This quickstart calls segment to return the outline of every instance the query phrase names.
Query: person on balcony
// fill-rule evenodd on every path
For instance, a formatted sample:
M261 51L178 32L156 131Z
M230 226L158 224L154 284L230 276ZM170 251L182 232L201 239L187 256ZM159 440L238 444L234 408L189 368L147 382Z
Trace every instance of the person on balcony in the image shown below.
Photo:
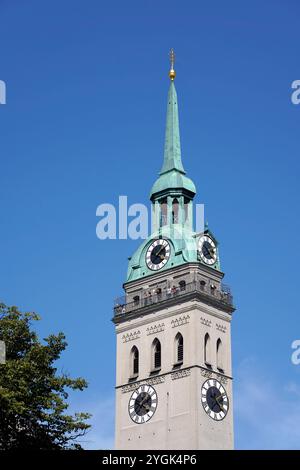
M175 296L177 293L177 287L174 285L173 284L171 291L173 296Z
M162 296L162 292L161 288L157 287L155 291L156 297L157 295L157 300L160 301Z

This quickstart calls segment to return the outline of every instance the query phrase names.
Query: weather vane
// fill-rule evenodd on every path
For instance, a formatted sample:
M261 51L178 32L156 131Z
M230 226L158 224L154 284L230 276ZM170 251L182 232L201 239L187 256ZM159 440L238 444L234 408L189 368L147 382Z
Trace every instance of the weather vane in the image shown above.
M170 51L169 55L170 59L170 63L171 67L170 66L169 76L172 81L175 79L176 73L174 69L175 57L174 49L172 48Z

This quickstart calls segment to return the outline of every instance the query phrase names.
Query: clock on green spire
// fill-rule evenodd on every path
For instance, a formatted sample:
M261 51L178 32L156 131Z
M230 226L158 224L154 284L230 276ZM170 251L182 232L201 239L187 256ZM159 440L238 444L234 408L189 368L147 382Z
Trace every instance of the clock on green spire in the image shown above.
M196 193L194 182L186 176L181 159L181 152L177 95L174 83L176 73L174 67L175 53L171 50L171 65L169 73L170 83L168 95L166 125L163 164L158 178L152 187L150 197L152 204L152 233L141 245L129 260L127 282L137 279L187 263L194 263L199 262L215 269L219 269L218 244L208 233L194 233L193 228L193 199Z

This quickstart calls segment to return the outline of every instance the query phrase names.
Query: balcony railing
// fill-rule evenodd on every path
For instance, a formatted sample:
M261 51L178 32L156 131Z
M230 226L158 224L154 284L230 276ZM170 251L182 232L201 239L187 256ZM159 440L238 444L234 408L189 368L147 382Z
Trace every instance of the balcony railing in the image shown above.
M133 301L126 303L126 296L116 299L114 307L114 315L116 316L125 315L135 310L168 301L168 300L184 296L191 293L199 293L212 300L215 299L227 306L233 307L233 300L229 286L222 284L220 290L212 284L210 285L201 281L196 281L186 284L182 283L181 285L172 287L168 289L162 290L158 288L154 294L146 292L142 298L137 295Z

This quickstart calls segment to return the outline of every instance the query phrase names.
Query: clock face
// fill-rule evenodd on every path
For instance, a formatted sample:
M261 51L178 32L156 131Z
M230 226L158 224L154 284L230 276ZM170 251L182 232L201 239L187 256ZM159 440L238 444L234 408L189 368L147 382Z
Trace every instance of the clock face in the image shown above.
M158 270L162 268L168 262L170 255L171 249L170 245L168 241L164 239L158 239L153 241L149 247L146 254L146 262L149 269L154 270Z
M150 420L154 414L156 410L158 401L156 392L154 388L149 385L144 384L134 391L131 396L129 402L129 414L131 418L134 422L138 424L142 424Z
M227 414L229 407L229 400L225 389L220 382L214 379L209 379L203 384L201 392L201 399L203 407L206 413L213 419L217 421L224 419Z
M198 251L202 260L207 264L212 265L216 262L217 258L217 251L216 246L213 240L209 236L205 235L204 235L200 237L198 244Z

